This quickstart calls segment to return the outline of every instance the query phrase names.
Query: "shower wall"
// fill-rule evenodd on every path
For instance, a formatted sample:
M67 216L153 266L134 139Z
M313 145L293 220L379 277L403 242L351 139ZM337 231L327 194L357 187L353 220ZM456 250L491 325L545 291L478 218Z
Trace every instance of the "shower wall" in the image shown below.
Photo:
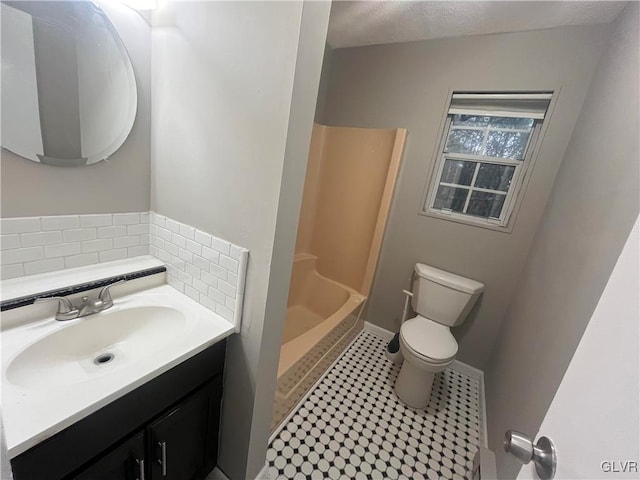
M362 324L360 318L365 300L370 290L393 194L406 134L406 130L393 130L329 127L316 124L313 129L302 203L278 372L278 382L274 401L272 425L274 430L292 408L361 330Z
M351 288L366 296L370 289L385 228L406 135L406 131L402 129L383 129L332 127L316 124L313 131L296 245L296 253L308 253L318 257L317 268L320 274Z

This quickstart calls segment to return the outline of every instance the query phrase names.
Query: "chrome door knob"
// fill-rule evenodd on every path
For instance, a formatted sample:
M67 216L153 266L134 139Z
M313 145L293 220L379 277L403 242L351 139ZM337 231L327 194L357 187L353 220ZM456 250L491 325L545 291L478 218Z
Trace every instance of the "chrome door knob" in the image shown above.
M505 433L504 446L505 451L511 454L515 457L523 464L527 464L533 460L538 475L541 480L552 480L555 474L557 460L555 448L552 441L546 437L540 437L535 445L530 437L520 432L510 430Z

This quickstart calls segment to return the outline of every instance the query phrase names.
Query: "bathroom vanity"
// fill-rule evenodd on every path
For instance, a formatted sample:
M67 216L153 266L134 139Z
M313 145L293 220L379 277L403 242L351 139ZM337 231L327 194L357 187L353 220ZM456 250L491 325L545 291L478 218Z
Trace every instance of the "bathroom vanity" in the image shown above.
M116 267L127 271L114 275L113 265L91 266L93 281L7 301L4 292L2 322L3 420L15 480L147 480L152 479L191 480L204 478L216 465L226 339L234 330L234 325L164 283L165 273L161 262L149 257L137 266L129 259ZM119 280L126 282L112 286L114 306L103 311L67 321L55 321L56 302L32 304L35 297L64 296L76 305L100 294L100 289ZM72 278L82 278L82 272L76 271Z
M57 479L100 480L187 479L203 478L217 465L218 429L222 389L222 378L226 340L222 340L205 350L131 392L12 459L15 480L52 480Z

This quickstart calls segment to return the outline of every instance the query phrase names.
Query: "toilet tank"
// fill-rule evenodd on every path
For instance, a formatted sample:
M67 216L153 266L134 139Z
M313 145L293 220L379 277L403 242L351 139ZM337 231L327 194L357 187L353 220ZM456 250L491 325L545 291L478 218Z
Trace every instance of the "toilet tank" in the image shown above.
M443 325L451 327L461 324L465 319L484 287L482 283L423 264L416 264L413 285L412 307L418 314Z

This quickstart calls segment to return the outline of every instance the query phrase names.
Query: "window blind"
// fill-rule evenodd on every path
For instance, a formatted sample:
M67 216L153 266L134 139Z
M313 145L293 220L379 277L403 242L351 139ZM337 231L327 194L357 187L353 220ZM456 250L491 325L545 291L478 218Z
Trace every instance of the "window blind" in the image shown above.
M524 118L544 119L548 107L552 96L551 93L502 94L490 93L485 94L481 93L454 93L451 102L448 113L453 114L475 115L482 116L493 116L517 118L526 117Z

